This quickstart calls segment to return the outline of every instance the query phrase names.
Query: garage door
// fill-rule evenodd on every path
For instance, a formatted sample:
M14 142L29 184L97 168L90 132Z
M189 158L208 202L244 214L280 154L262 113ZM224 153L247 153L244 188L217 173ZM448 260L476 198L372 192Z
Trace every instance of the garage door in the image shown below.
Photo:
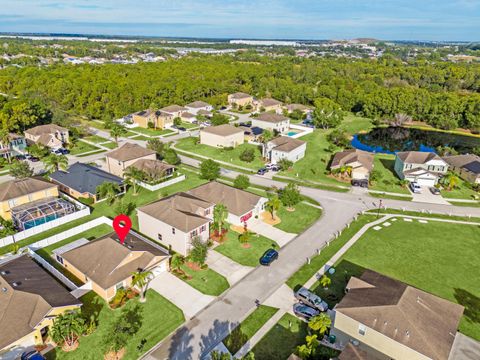
M435 184L435 179L425 179L419 178L418 177L417 182L420 186L434 186Z
M167 269L167 265L168 261L163 261L160 265L151 270L153 271L152 272L155 277L161 273L165 272Z

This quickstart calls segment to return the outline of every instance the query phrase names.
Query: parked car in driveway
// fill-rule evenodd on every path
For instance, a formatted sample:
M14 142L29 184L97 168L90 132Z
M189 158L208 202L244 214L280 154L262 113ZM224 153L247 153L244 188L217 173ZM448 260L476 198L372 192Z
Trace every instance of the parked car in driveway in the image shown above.
M439 189L435 187L430 187L429 189L432 194L435 195L440 195L441 193Z
M259 175L264 175L268 170L266 168L262 168L258 170L257 173Z
M40 159L36 157L32 156L28 159L32 162L38 162Z
M309 306L305 305L301 303L297 303L293 305L293 311L295 315L304 319L308 321L309 320L313 317L319 315L320 311Z
M420 185L416 182L411 182L409 186L410 186L411 191L414 193L421 193L421 189Z
M259 261L261 265L267 266L271 264L274 260L278 259L278 252L274 249L269 249L263 254Z
M328 304L324 301L317 295L314 293L303 287L302 286L295 294L295 298L299 300L302 303L323 312L328 310Z

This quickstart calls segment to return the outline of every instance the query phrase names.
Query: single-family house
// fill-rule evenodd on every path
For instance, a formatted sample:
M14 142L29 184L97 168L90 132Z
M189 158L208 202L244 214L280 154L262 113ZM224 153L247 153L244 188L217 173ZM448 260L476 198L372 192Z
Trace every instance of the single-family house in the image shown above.
M140 232L171 247L175 251L185 256L190 252L192 239L197 238L207 242L209 238L209 225L213 217L213 210L214 204L187 193L180 192L137 209L138 222Z
M93 291L107 301L111 300L115 295L118 289L122 288L126 289L132 286L132 273L139 271L151 271L154 276L168 270L168 264L169 252L158 245L130 231L122 244L115 233L96 240L91 241L81 239L54 250L53 254L56 261L85 284L90 284Z
M50 175L51 181L59 186L59 189L63 192L77 199L84 198L92 199L94 203L100 200L97 189L101 184L108 182L113 183L119 186L120 190L119 194L125 192L126 186L123 179L108 172L102 170L97 167L88 164L77 162L70 166L67 171L60 170L56 171Z
M222 125L206 127L200 130L200 144L202 144L214 147L235 147L244 143L244 131L238 127L233 126L229 124L222 124Z
M81 308L82 303L70 294L68 290L32 259L25 254L6 261L0 264L0 330L0 358L19 358L23 352L37 345L43 345L55 317L66 312Z
M164 107L159 110L161 112L165 114L166 114L174 119L178 117L179 118L181 118L183 112L186 112L190 110L186 108L178 105L169 105L171 106Z
M249 105L253 105L254 100L253 96L250 95L242 92L235 92L237 93L229 94L228 97L228 103L230 106L237 107L243 107Z
M449 169L458 174L463 179L473 184L477 184L480 183L480 156L472 154L466 154L462 155L446 156L442 158L449 164Z
M352 180L364 181L368 181L370 173L374 166L374 154L364 151L356 149L350 149L345 151L337 152L334 156L329 169L334 170L340 169L343 167L351 167L351 176Z
M259 141L263 133L263 129L258 127L239 126L239 128L243 130L244 132L244 137L246 141L260 142Z
M213 114L211 111L203 110L205 109L200 109L197 113L198 116L202 116L206 118L210 118L214 115Z
M346 287L347 293L334 309L335 313L331 334L335 334L344 343L358 344L359 348L371 355L371 359L426 360L448 360L463 311L464 307L408 285L399 281L370 270L365 270L360 277L352 277Z
M255 106L257 111L262 112L274 112L280 114L282 113L282 108L283 104L282 102L272 98L265 98L255 101Z
M210 182L199 186L189 191L188 193L198 198L213 204L222 204L226 206L229 214L227 220L230 223L236 225L242 225L259 216L261 212L263 212L267 199L249 192L215 181Z
M136 161L128 167L133 167L142 172L146 175L148 179L150 179L154 182L160 180L173 176L175 171L175 167L162 161L155 159L147 159L143 158Z
M41 200L44 200L59 196L58 186L52 183L36 178L24 178L26 179L12 180L0 184L0 216L6 220L12 220L12 210L16 209L19 206Z
M10 133L9 136L9 142L6 144L0 142L0 156L4 158L10 158L14 157L18 155L24 154L27 146L27 143L25 137L16 134Z
M288 104L284 106L284 107L288 114L290 114L295 111L300 111L305 114L312 112L312 109L309 107L305 105L301 104Z
M162 129L169 128L173 126L173 122L174 116L170 114L163 112L160 110L153 111L153 110L148 109L144 110L132 114L132 122L143 128L147 128L152 127L156 129Z
M181 120L184 121L192 123L196 121L197 119L196 115L193 114L189 112L183 112L181 116Z
M267 142L264 155L270 162L274 164L278 163L281 159L286 159L290 161L295 162L301 159L305 156L306 148L306 142L301 140L286 136L279 136Z
M441 157L434 153L430 152L410 151L404 152L397 152L395 160L394 169L401 180L405 179L411 182L415 181L421 186L434 186L438 181L440 177L447 173L448 169L448 165Z
M54 149L60 148L69 142L69 134L68 129L64 128L55 124L49 124L45 125L42 125L31 128L25 131L24 134L28 144L37 144Z
M269 130L281 134L287 132L290 126L290 119L282 115L274 113L262 113L255 117L252 118L252 127L259 127L265 130Z
M189 113L193 113L191 114L197 115L200 110L211 112L213 111L213 106L203 101L195 101L185 105L185 107Z
M135 143L129 143L127 142L120 147L108 153L105 158L106 162L106 168L108 172L115 175L119 177L123 177L125 169L136 162L138 160L143 159L147 159L156 160L156 152L152 150L143 147Z

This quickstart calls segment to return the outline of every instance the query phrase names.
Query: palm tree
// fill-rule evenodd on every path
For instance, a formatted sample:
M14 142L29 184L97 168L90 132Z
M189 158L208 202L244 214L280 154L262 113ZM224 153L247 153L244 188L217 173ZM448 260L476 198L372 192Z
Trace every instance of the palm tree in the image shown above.
M116 195L120 192L120 188L118 184L113 183L109 182L105 182L96 187L97 197L99 199L106 198L109 203L112 203L114 200Z
M124 175L125 178L129 184L132 184L133 188L133 195L137 195L137 186L138 182L143 180L145 177L145 173L142 171L138 169L133 166L130 166L125 170Z
M127 133L127 130L122 126L118 124L113 124L110 131L110 135L114 138L116 144L118 145L118 138Z
M327 313L322 313L318 315L311 318L308 324L309 328L315 331L317 331L321 334L324 334L328 329L331 325L331 319Z
M325 288L327 288L331 283L332 282L330 278L324 274L324 276L323 274L320 280L320 284Z
M182 255L178 254L174 254L171 260L170 266L172 270L174 270L178 272L185 261L185 259Z
M442 184L446 185L449 191L458 186L459 180L458 176L457 176L453 173L448 173L442 180Z
M140 291L140 302L143 302L142 303L146 301L146 293L148 286L149 283L153 275L151 271L137 271L132 274L132 285L138 287Z
M250 241L253 234L250 230L246 229L242 234L241 233L238 237L239 242L245 246L246 247L249 241Z
M267 153L267 143L271 140L273 139L273 133L269 130L264 130L264 131L261 137L262 147L262 156L265 157L266 157Z
M275 196L271 196L267 202L265 204L265 209L270 213L273 221L275 219L274 216L275 211L277 211L280 207L280 200L277 195L273 195Z
M4 149L6 149L6 152L5 152L8 163L11 163L11 155L9 149L10 151L10 136L9 132L5 129L1 129L3 130L0 130L0 142L3 146Z
M223 232L226 222L226 220L228 216L228 210L227 208L224 204L220 203L216 205L215 206L213 212L213 226L216 234L214 235L218 236L218 234Z
M68 167L68 158L64 155L58 155L52 154L48 156L43 160L43 161L45 165L45 168L49 174L59 170L60 169L65 171Z
M50 330L50 334L55 343L71 348L77 343L79 338L85 330L85 321L81 315L78 311L72 311L60 315L56 317Z

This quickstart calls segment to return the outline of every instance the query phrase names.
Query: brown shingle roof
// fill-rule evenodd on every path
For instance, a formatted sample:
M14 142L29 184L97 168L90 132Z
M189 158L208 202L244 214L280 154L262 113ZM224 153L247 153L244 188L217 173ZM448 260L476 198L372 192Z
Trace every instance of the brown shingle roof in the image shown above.
M133 272L150 268L168 256L168 252L160 249L144 241L133 234L129 233L126 238L123 245L118 241L118 236L112 234L65 252L61 256L91 280L105 289L115 285L131 276Z
M471 164L480 163L480 156L479 156L472 154L466 154L462 155L458 155L450 156L443 157L443 160L447 162L450 165L459 168L471 168L473 167L468 165Z
M439 360L447 360L449 355L463 310L462 306L443 299L371 270L366 270L360 278L366 284L356 281L347 285L348 292L335 309L339 312L428 357Z
M261 105L265 107L272 106L281 105L282 103L282 102L272 98L265 98L260 100Z
M298 110L303 111L310 110L310 107L306 106L302 104L288 104L287 106L286 104L286 109L291 112L291 111Z
M161 108L160 111L168 113L183 111L185 111L189 110L184 107L177 105L174 105L176 104Z
M406 151L404 152L397 152L396 155L405 163L423 164L431 160L440 160L444 161L436 154L431 152L409 151Z
M5 201L16 198L26 195L45 190L58 187L52 183L34 178L27 178L20 180L13 180L0 184L0 201Z
M338 360L374 360L375 358L370 354L359 348L354 346L350 343L348 343L344 350L341 353L338 358Z
M274 150L284 152L289 152L305 144L305 142L301 140L296 139L286 136L280 136L270 141L269 143L273 143L275 145Z
M203 101L194 101L184 106L191 108L200 108L209 106L211 105Z
M49 134L57 132L55 131L60 131L64 132L68 130L68 129L59 126L55 124L45 124L47 125L42 125L31 128L25 131L25 133L28 133L32 135L37 136L44 134Z
M261 197L246 191L242 190L214 181L200 186L189 191L189 193L199 198L214 204L224 204L230 213L239 216L243 215L254 209Z
M0 310L0 350L19 339L31 333L35 327L53 308L76 305L81 305L81 302L71 295L67 290L42 268L35 262L26 255L23 255L0 265ZM18 286L13 286L14 282Z
M235 92L237 93L230 94L230 97L234 99L240 99L252 97L252 96L246 93L240 92Z
M213 206L214 204L187 193L180 192L140 208L138 210L184 232L188 232L210 222L210 220L204 216L204 210Z
M129 166L130 167L134 167L152 176L159 175L165 172L169 169L173 169L175 167L159 160L147 159L140 159L136 161L136 162Z
M267 122L274 123L279 123L290 119L286 117L285 116L273 113L267 113L269 112L265 113L262 113L258 115L256 119Z
M223 125L205 127L200 131L203 132L209 133L221 136L227 136L239 133L243 133L243 130L237 127L233 126L229 124L221 124Z
M356 162L362 163L362 166L371 171L373 167L374 159L374 154L364 151L356 149L351 149L346 151L338 152L335 154L331 164L330 168L333 169L343 166L347 166Z
M120 161L127 161L136 159L151 155L156 153L155 151L145 148L137 144L133 143L128 143L123 144L120 148L114 150L107 154L106 156L114 159Z

